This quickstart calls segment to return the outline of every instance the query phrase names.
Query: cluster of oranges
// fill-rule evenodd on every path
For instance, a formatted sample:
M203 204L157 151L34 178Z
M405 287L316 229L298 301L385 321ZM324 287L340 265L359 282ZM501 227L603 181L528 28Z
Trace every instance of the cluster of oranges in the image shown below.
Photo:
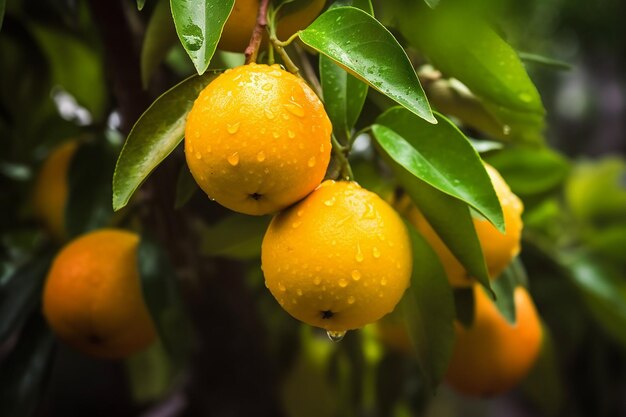
M394 208L377 195L350 181L324 180L331 156L331 123L317 94L300 78L276 65L249 64L225 71L201 92L188 116L185 134L185 153L188 166L198 185L211 199L232 210L251 215L275 214L262 242L262 267L267 288L287 313L304 322L327 330L332 337L340 338L346 331L374 323L393 310L409 285L413 267L419 272L419 260L413 261L409 236L398 211L403 212L436 250L453 285L474 286L475 318L471 328L456 324L457 340L447 379L462 392L480 395L495 394L511 387L523 377L537 357L541 341L541 325L528 293L521 287L516 290L517 324L508 324L481 288L474 282L413 205L404 203ZM66 245L54 260L45 286L43 308L48 321L59 337L84 352L101 357L117 358L128 356L154 341L156 331L142 297L137 264L138 235L120 230L106 229L85 234ZM519 252L522 205L493 168L487 167L504 211L507 231L504 235L483 219L474 220L491 276L497 277ZM36 189L36 207L48 207L40 213L56 236L63 236L63 212L67 191L64 179L75 145L67 145L47 161ZM242 50L241 42L227 22L221 48ZM232 17L256 15L258 3L237 1ZM317 14L325 2L312 0L308 13ZM62 179L53 186L50 182L54 177Z

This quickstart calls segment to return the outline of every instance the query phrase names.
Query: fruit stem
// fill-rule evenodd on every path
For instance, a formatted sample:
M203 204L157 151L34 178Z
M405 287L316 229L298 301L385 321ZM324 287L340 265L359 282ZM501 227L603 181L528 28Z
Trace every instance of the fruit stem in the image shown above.
M255 27L248 46L245 51L245 56L246 58L245 63L247 64L256 62L261 43L267 24L267 15L269 4L269 0L261 0L258 13Z
M334 156L338 161L340 165L340 173L341 179L346 180L351 180L354 178L352 170L349 162L347 157L345 153L347 148L341 145L337 140L333 133L331 136L332 147L332 151Z
M299 72L300 72L299 68L296 66L287 53L274 34L270 34L270 40L275 50L281 58L284 64L288 71L296 75L300 76Z

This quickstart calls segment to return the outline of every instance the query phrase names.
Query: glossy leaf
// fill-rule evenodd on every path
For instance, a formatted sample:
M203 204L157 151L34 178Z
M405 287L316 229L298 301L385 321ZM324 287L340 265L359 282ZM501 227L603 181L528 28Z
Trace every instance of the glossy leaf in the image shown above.
M193 196L198 189L197 185L186 164L181 167L177 180L175 202L174 206L176 210L184 206Z
M271 220L271 216L249 216L238 214L234 214L222 219L217 223L208 227L203 233L202 251L205 255L212 256L217 256L238 259L254 259L260 257L261 245L265 232Z
M54 254L53 250L48 250L34 256L25 263L13 271L13 272L0 286L0 319L0 345L4 342L23 324L30 313L39 305L42 296L41 293L46 276Z
M145 4L146 0L137 0L137 7L140 12L143 8Z
M491 282L491 286L496 296L495 303L496 307L502 315L509 323L514 324L516 323L516 309L514 296L514 292L517 285L517 281L514 270L510 266L496 279Z
M435 389L442 379L447 369L452 352L455 336L453 324L455 317L455 310L452 289L448 281L444 270L436 254L424 239L408 222L407 227L412 242L414 264L411 279L411 284L401 301L410 336L416 350L418 362L431 389Z
M500 173L515 194L521 197L536 195L554 190L565 181L570 169L568 161L562 156L554 151L547 149L509 148L485 157L487 162L494 166Z
M352 7L339 7L327 11L320 16L308 27L299 33L300 39L306 44L336 62L345 69L420 117L432 123L436 123L426 97L413 68L404 50L390 32L374 18L362 10Z
M376 123L372 128L378 143L391 158L413 175L435 188L468 204L484 216L500 230L504 230L504 221L501 208L490 179L479 156L467 139L450 121L441 115L435 114L439 124L434 125L425 122L404 109L396 107L389 110L377 118Z
M140 273L142 290L147 305L155 324L162 343L174 365L180 367L185 363L188 357L190 348L190 329L184 309L176 279L176 274L165 251L155 241L144 235L141 239L138 250L138 268Z
M425 2L429 7L434 9L438 5L440 0L424 0Z
M192 61L199 75L203 74L207 69L215 51L225 23L229 16L234 5L234 0L204 0L200 1L178 0L171 0L171 9L177 33L182 44Z
M527 142L541 143L545 111L539 95L515 50L510 46L493 30L485 19L465 5L445 4L434 10L423 7L417 2L402 2L402 8L397 10L398 25L403 35L429 57L435 66L444 73L461 81L475 94L482 99L490 113L506 127L504 137Z
M157 99L139 119L132 129L119 156L113 178L113 210L119 210L127 204L132 195L150 174L176 147L183 139L187 115L199 93L216 77L217 73L212 72L204 75L191 77L172 88Z
M414 203L419 209L437 234L468 272L468 274L476 279L486 288L490 290L490 280L480 244L474 226L471 214L466 204L452 197L437 190L413 176L397 164L392 164L392 168L396 177Z
M167 395L168 391L171 387L173 378L173 370L167 353L161 343L158 340L146 349L128 358L125 363L131 392L134 401L138 403L145 403L161 399Z
M40 313L35 313L28 321L20 336L17 344L9 355L0 362L0 415L15 417L31 417L41 401L45 391L46 381L50 373L54 343L54 338Z
M97 121L104 117L107 101L106 80L102 58L94 47L83 40L71 34L45 26L31 25L31 29L48 59L52 71L53 84L60 86L74 97L79 104L87 109Z
M518 52L518 56L524 61L530 63L537 64L551 69L563 71L570 71L573 67L572 65L566 62L556 59L544 56L537 54L525 52Z
M114 171L116 155L106 144L107 143L89 143L81 145L73 156L68 173L68 182L69 190L67 203L65 209L65 224L69 236L76 236L108 225L113 214L111 206L112 191L111 180Z
M176 32L169 6L169 0L160 0L155 7L146 29L141 54L141 69L142 85L146 88L154 71L166 56L169 51L175 44L177 40Z

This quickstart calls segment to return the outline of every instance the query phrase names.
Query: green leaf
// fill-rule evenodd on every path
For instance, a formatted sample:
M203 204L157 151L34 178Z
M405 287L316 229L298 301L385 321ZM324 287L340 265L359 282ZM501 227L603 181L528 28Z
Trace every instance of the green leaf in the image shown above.
M447 3L434 10L423 7L417 2L403 2L401 12L397 13L398 26L404 36L430 58L434 65L448 76L458 79L483 101L487 109L505 128L501 139L508 139L541 144L545 111L538 92L528 75L516 51L503 40L482 16L471 10L470 5Z
M497 308L502 315L509 323L514 324L516 323L516 308L515 304L514 293L517 283L515 272L512 267L509 266L502 274L491 282L491 287L496 295L495 304Z
M114 171L116 155L108 145L101 141L97 143L87 143L80 146L72 158L69 169L68 178L69 191L65 211L65 223L69 236L77 236L89 231L108 225L113 215L113 211L110 204L112 196L111 177Z
M609 157L599 161L593 162L589 161L578 164L574 169L566 185L565 192L566 200L577 220L592 225L596 228L610 227L618 224L626 224L626 163L623 159L616 157Z
M53 250L48 250L37 254L15 270L0 286L0 319L0 344L6 341L26 320L29 314L39 305L42 296L41 294L44 282L54 254Z
M401 302L410 336L416 350L418 362L430 388L434 390L447 370L452 353L455 336L453 324L455 317L454 300L451 286L448 282L445 272L436 254L424 239L408 222L407 227L410 236L413 249L413 258L416 263L413 267L411 278L411 285L405 294Z
M124 207L128 202L132 195L155 168L170 154L183 139L187 115L191 109L195 100L199 94L219 73L212 72L201 76L193 76L173 87L158 98L144 113L135 124L130 133L119 156L113 178L113 207L116 211Z
M146 88L154 71L163 60L171 48L175 45L177 38L175 27L173 22L168 0L160 0L155 7L147 26L141 52L141 67L142 85Z
M548 192L554 190L564 182L570 170L569 162L561 155L547 148L535 149L517 147L515 148L508 148L486 157L486 161L497 169L515 194L523 198Z
M441 239L468 272L469 276L474 277L486 288L490 290L490 281L479 240L477 236L471 214L466 204L434 188L415 177L403 167L392 161L391 166L397 179Z
M175 205L174 206L176 210L182 207L192 198L196 191L197 191L198 187L186 164L184 164L181 168L178 175L176 189Z
M31 25L31 30L47 57L51 67L53 85L58 85L72 95L80 105L88 109L95 120L100 120L105 116L108 94L103 62L98 50L83 40L69 33L41 25Z
M564 385L562 377L559 371L559 364L552 336L549 328L544 325L542 327L543 340L540 353L533 367L522 384L522 389L526 397L542 411L542 415L549 417L555 417L560 415L564 404Z
M355 125L361 112L367 96L368 86L341 68L325 55L321 55L319 59L319 69L325 108L332 123L334 135L343 143L347 143L351 136L351 131ZM331 8L343 6L353 6L361 9L373 16L373 9L370 0L344 0L332 3Z
M468 204L484 216L500 230L504 232L504 220L499 201L489 177L479 156L467 139L458 128L442 115L436 114L438 124L434 125L425 122L402 108L394 107L378 117L372 129L379 144L392 159L413 175L439 190Z
M155 324L162 343L175 367L181 368L187 360L190 352L190 345L191 329L185 313L183 304L176 280L176 274L165 251L152 239L143 234L138 249L138 267L141 279L142 291L147 305Z
M199 75L203 74L207 69L218 44L224 25L229 16L234 5L235 0L205 0L199 1L177 0L171 0L171 9L177 33L182 44L192 61Z
M46 383L50 373L54 343L54 339L43 318L39 313L35 313L28 321L20 335L19 341L8 356L4 357L0 367L0 415L15 417L32 417L44 394Z
M570 270L572 280L582 295L583 299L595 321L603 328L605 332L626 349L626 334L624 330L626 326L626 284L620 271L613 269L609 264L603 263L592 257L583 253L574 253L567 256L562 256L561 263Z
M351 131L355 124L360 114L366 99L368 89L367 85L345 71L324 55L319 58L320 75L324 100L325 108L332 123L334 133L342 143L346 143L350 139Z
M172 365L162 343L158 341L144 350L128 358L125 363L128 376L131 394L134 401L138 403L145 403L159 400L165 396L172 385L173 373Z
M137 0L137 7L140 12L143 8L145 4L145 1L147 0Z
M523 52L519 51L518 56L524 61L530 63L538 64L551 69L563 71L570 71L573 67L572 65L566 62L559 60L532 53Z
M271 216L249 216L238 214L234 214L220 220L215 224L210 226L203 231L202 250L203 254L210 256L217 256L243 260L248 259L257 259L260 257L261 245L265 232L271 220Z
M350 73L389 97L420 117L432 123L436 123L425 95L409 59L404 50L390 32L373 17L364 11L353 7L340 7L326 11L304 30L299 33L300 39L306 44L336 62Z
M470 328L474 320L475 310L475 301L474 292L472 287L461 287L453 289L456 315L456 320L461 323L465 328Z
M438 5L440 0L424 0L427 5L431 8L434 9Z

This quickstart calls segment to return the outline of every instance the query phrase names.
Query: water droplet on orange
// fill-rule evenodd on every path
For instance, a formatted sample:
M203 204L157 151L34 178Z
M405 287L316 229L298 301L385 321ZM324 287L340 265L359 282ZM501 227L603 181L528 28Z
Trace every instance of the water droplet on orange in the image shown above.
M287 291L286 290L286 288L282 282L279 282L278 285L279 290L283 292Z
M295 138L295 132L294 132L290 130L288 130L288 137L292 139Z
M352 304L356 303L354 302L356 301L354 296L349 296L347 300L348 304L352 305Z
M285 105L285 106L288 111L296 116L301 118L305 116L305 112L301 105L295 102L291 102Z
M196 152L195 155L196 159L200 160L201 158L202 160L202 156L200 152Z
M377 259L380 258L381 254L379 249L377 247L373 247L372 251L373 257Z
M315 157L311 157L308 161L307 165L311 168L315 166L316 162L316 158Z
M267 118L271 120L274 119L275 115L274 114L271 110L267 109L265 109L265 114Z
M237 166L239 163L239 156L238 152L236 152L232 154L227 158L228 163L233 166Z
M322 280L318 277L315 277L313 281L314 285L320 285L321 281Z
M260 151L257 155L257 161L262 162L265 160L266 156L264 152L262 151Z
M357 262L361 262L364 260L364 256L359 243L358 245L357 243L357 254L356 252L355 258Z
M361 272L357 270L353 270L351 274L353 280L357 281L361 279Z
M240 125L240 122L236 122L238 123L231 124L227 124L227 130L229 134L236 134L239 129Z
M342 279L339 280L338 283L340 287L344 288L348 285L348 281L342 278Z

